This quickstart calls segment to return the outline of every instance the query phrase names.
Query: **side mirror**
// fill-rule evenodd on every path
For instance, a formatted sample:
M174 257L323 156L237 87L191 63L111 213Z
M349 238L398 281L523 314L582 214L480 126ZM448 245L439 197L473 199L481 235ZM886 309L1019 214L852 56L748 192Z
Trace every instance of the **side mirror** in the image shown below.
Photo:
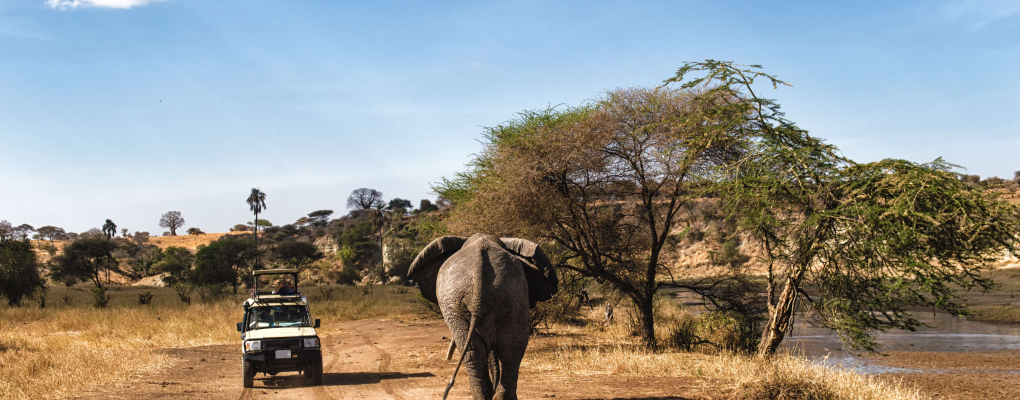
M314 328L319 328L321 324L320 321L320 319L315 319L314 322Z
M237 331L240 332L241 332L243 327L243 323L238 322L236 325Z

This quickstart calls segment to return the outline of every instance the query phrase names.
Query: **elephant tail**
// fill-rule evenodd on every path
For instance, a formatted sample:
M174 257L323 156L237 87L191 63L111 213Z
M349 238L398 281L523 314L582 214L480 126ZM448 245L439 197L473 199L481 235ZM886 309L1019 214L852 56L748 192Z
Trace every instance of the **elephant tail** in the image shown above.
M472 338L476 327L476 323L478 319L478 314L472 314L466 339L466 342L463 347L461 356L450 382L445 391L443 396L443 400L447 400L446 399L455 382L456 376L463 362L467 352L470 347ZM452 352L453 345L451 345L451 354Z

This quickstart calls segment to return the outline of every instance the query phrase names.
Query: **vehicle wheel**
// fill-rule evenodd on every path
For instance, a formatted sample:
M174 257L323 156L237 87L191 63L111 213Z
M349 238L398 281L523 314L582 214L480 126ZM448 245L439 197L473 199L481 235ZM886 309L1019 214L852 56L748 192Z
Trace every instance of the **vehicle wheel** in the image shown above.
M323 381L323 368L321 362L311 368L312 372L313 385L322 385Z
M255 374L254 368L250 362L242 359L242 365L243 387L246 388L252 388Z

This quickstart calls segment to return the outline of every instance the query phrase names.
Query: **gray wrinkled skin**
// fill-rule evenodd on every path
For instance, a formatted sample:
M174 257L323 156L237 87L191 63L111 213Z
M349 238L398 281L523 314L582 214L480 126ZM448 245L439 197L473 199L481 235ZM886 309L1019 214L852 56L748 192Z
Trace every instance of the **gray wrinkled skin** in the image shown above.
M472 318L476 318L475 334L470 338L470 345L464 359L473 398L477 400L501 399L506 400L517 399L517 387L519 368L527 347L530 331L530 319L528 285L521 258L509 251L500 239L490 235L476 234L467 239L451 237L438 239L421 253L412 265L409 275L423 291L434 290L437 301L457 348L455 355L459 356L468 342L468 333ZM429 287L427 268L431 259L434 263L442 262L435 279L435 287ZM446 248L439 250L434 249L444 244Z

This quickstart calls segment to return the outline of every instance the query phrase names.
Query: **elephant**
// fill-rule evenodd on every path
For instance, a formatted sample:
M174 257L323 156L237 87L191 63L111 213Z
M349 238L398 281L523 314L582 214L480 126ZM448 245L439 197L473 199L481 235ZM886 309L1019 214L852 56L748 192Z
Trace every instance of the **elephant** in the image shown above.
M538 245L530 241L517 238L500 238L485 234L475 234L470 237L445 236L434 240L417 255L408 270L408 279L415 284L424 298L438 305L451 332L452 340L447 359L451 357L455 348L463 349L453 378L464 363L468 371L473 400L515 400L520 365L526 350L531 330L530 311L538 302L550 299L558 290L557 276L548 258ZM451 378L444 399L455 381Z

